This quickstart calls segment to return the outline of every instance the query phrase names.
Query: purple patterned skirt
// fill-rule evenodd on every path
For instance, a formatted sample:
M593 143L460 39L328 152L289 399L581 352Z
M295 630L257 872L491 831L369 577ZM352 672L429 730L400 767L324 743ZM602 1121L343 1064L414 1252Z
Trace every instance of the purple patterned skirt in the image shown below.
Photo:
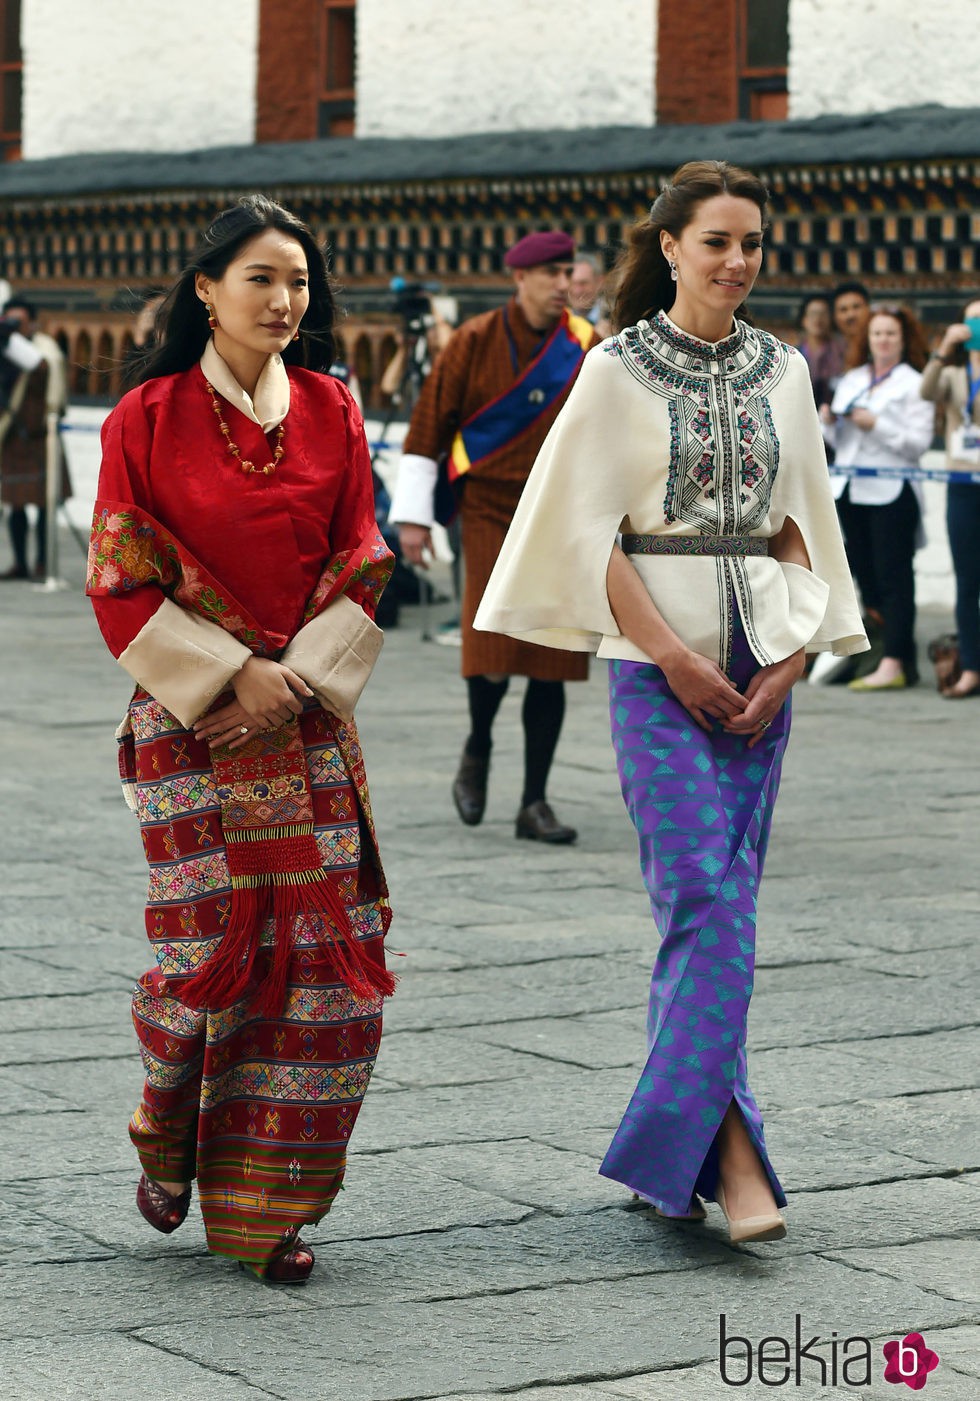
M693 1191L713 1199L718 1173L715 1133L734 1097L781 1206L786 1198L767 1158L760 1112L748 1087L746 1060L747 1013L753 985L757 897L790 721L789 699L756 747L716 726L710 735L698 727L671 691L657 665L616 661L610 663L610 703L612 736L624 799L639 840L641 867L661 941L653 969L648 1009L648 1060L600 1170L673 1215L687 1212ZM749 649L736 612L730 677L743 691L759 665Z

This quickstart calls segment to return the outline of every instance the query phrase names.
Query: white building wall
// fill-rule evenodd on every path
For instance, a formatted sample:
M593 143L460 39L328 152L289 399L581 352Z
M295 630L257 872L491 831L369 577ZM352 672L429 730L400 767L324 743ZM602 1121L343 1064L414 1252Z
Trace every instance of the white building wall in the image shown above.
M145 0L24 0L22 15L24 67L23 156L29 159L96 151L178 151L225 144L248 144L255 138L258 0L168 0L164 5Z
M566 0L558 6L547 0L357 0L357 136L442 136L468 133L620 125L652 125L655 111L654 79L657 0Z
M853 115L931 103L968 107L977 106L977 75L980 70L980 33L978 0L945 0L929 5L920 0L791 0L789 15L789 117L809 118L828 113Z

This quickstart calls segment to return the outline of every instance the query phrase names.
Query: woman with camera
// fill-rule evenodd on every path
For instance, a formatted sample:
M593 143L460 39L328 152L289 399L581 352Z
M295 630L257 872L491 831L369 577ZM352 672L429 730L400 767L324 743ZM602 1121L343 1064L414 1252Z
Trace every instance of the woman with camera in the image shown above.
M921 488L902 476L903 470L917 467L933 436L933 414L920 395L921 372L927 358L923 328L907 306L873 305L865 330L849 347L849 369L837 386L831 404L820 409L826 437L835 454L831 479L852 565L867 604L872 597L883 618L883 655L874 671L849 683L855 692L899 691L918 682L915 630L914 556L921 539Z
M980 474L980 300L973 300L965 307L962 321L949 326L926 367L920 388L923 398L943 408L947 465L950 470ZM980 694L980 481L950 481L947 488L947 527L956 580L955 612L961 673L956 682L942 690L945 698L958 699Z

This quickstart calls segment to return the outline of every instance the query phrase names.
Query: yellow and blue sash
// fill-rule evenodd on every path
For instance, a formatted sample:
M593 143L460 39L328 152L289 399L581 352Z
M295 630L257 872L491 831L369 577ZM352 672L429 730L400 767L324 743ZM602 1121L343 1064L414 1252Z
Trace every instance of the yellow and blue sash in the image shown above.
M448 461L449 482L456 481L484 461L513 443L549 411L575 378L593 338L593 326L586 320L566 312L530 365L503 394L480 409L462 425L453 442Z

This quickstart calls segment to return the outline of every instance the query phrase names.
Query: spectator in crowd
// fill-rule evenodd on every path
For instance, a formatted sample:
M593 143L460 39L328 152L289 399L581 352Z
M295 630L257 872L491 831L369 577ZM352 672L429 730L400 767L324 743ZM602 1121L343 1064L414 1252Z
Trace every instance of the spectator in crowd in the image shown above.
M882 655L875 670L850 682L850 689L862 692L900 690L917 682L919 676L914 632L915 612L914 554L923 540L921 487L894 472L916 467L933 438L933 412L920 395L921 373L927 358L924 331L912 311L903 305L873 305L864 332L850 343L847 369L830 404L821 410L826 436L835 453L832 483L845 533L849 559L866 605L880 608L883 627ZM840 468L886 468L888 475L846 475Z
M870 295L865 286L858 282L846 282L838 285L832 295L833 319L836 330L843 337L847 352L854 340L861 337L865 329L869 313Z
M40 358L35 367L16 375L0 412L0 499L9 508L8 527L14 560L10 568L0 575L0 580L28 579L31 575L28 549L29 537L28 506L36 509L36 524L34 577L43 578L46 570L47 548L47 461L48 413L63 417L67 409L67 376L64 356L56 341L38 329L37 310L32 302L16 297L7 302L3 318L19 323L20 334L31 343ZM58 441L59 501L65 500L72 494L66 459L59 437Z
M582 317L597 327L606 318L601 294L604 280L604 270L599 260L592 255L579 253L574 261L569 288L569 306L572 312ZM600 334L606 333L600 329Z
M844 344L839 336L835 335L831 300L826 294L816 293L806 297L801 304L797 323L800 330L797 346L807 363L817 408L830 402L836 385L844 370Z
M925 369L920 388L923 398L940 406L943 415L947 465L951 471L980 473L980 300L971 301L964 309L962 321L949 326ZM980 481L950 482L947 487L947 527L956 580L955 610L961 672L955 683L945 688L943 694L952 700L980 694Z

